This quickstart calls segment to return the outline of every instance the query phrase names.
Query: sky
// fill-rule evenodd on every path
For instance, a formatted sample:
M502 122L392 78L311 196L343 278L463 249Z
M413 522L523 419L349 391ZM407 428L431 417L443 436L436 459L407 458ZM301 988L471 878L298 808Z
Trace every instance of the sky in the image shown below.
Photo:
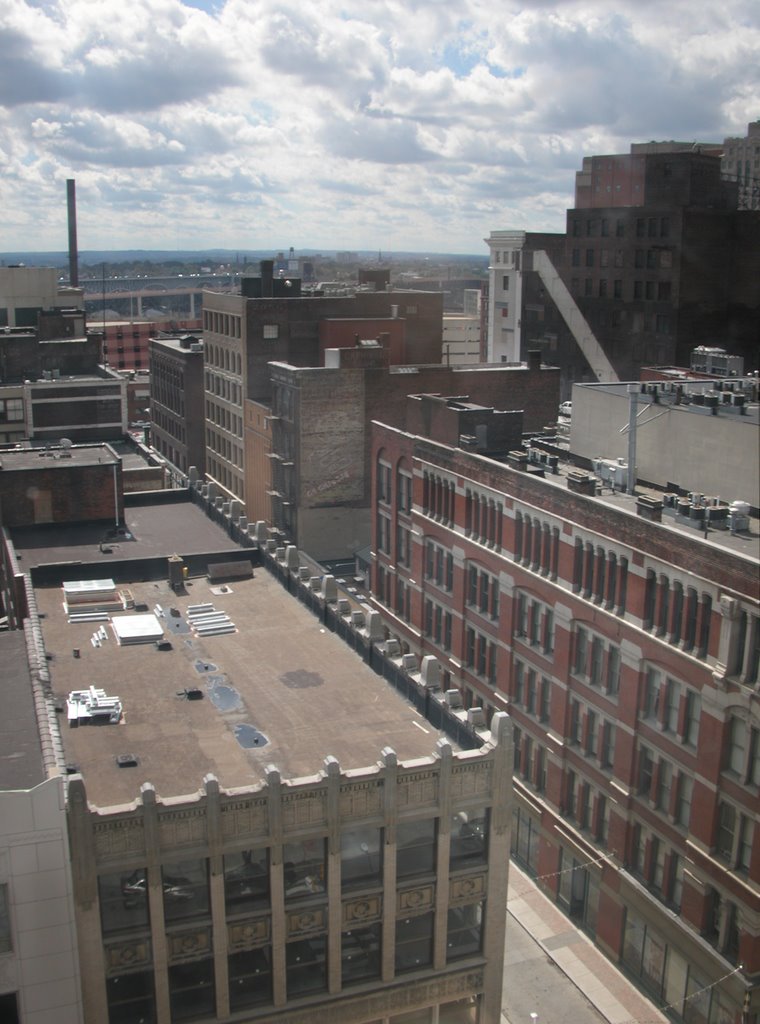
M488 253L483 240L493 229L564 230L564 213L573 201L574 177L585 155L628 152L634 140L721 141L760 117L760 4L755 0L536 0L516 4L505 0L297 0L0 0L0 251L66 250L66 178L76 178L79 248L353 249Z

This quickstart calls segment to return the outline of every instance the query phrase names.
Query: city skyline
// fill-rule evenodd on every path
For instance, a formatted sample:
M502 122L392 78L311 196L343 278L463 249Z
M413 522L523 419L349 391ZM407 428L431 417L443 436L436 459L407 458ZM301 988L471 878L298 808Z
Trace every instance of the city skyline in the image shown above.
M714 142L746 131L746 123L760 115L760 15L752 2L729 0L724 5L620 2L615 9L575 0L503 5L498 22L481 0L466 0L455 7L377 0L355 15L331 0L307 8L289 2L136 0L127 13L111 1L96 5L70 0L45 5L9 0L0 14L0 42L7 48L0 73L3 174L0 191L4 212L3 250L63 250L66 243L65 179L77 178L80 249L281 248L286 240L300 248L485 252L484 238L495 227L561 231L584 154L627 152L631 142L668 139Z

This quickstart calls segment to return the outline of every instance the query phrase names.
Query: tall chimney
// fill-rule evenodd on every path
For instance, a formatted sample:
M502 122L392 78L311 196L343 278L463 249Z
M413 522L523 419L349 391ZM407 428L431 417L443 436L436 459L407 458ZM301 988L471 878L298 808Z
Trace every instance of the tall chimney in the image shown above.
M76 209L75 179L67 179L68 230L69 276L69 282L72 287L78 287L78 259L77 236Z

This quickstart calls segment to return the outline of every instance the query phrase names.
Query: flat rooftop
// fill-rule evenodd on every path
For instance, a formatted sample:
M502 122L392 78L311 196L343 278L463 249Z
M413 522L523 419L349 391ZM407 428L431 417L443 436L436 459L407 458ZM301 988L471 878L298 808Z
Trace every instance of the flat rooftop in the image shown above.
M65 562L80 562L84 565L78 578L99 578L112 575L108 567L109 562L160 556L176 553L182 556L210 552L241 550L239 545L185 496L185 492L177 491L177 501L125 508L125 530L116 534L113 523L54 524L11 529L11 537L22 571L28 571L37 566Z
M2 663L2 713L0 717L0 790L28 790L42 783L46 779L27 657L25 634L22 630L0 633L0 659Z
M424 718L264 569L256 569L255 578L226 585L222 593L204 578L190 580L187 593L176 596L165 582L140 582L128 585L136 601L164 610L161 622L172 649L160 650L153 644L118 646L110 623L68 623L59 586L35 590L55 695L63 701L71 690L95 686L122 700L124 712L121 724L68 726L64 709L60 719L67 762L78 766L86 783L89 801L101 807L127 803L138 798L141 784L149 780L163 798L197 792L206 773L214 773L223 787L251 786L264 780L266 766L275 765L286 779L319 773L326 756L335 755L344 770L361 768L379 761L383 747L390 746L402 760L432 755L439 734ZM189 630L187 606L206 602L225 612L238 627L237 633L201 638ZM116 757L128 753L139 759L138 767L118 767ZM99 648L92 645L91 637L104 624L107 637ZM184 694L185 688L200 688L204 698L190 701ZM258 733L267 743L246 748Z
M115 464L119 461L115 454L106 444L90 446L75 446L65 449L59 446L49 447L22 448L0 451L0 462L4 471L24 471L57 468L64 470L73 467L91 466L101 464Z

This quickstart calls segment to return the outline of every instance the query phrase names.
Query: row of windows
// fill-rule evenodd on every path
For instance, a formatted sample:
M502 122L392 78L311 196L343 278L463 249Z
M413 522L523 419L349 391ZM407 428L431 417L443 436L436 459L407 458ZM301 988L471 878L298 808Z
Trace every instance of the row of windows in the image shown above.
M704 593L700 596L693 587L685 587L677 580L671 582L667 576L647 570L643 629L651 630L670 643L681 645L684 650L696 653L698 657L704 658L708 652L711 624L712 600L709 594Z
M467 575L467 590L466 601L469 606L476 609L497 623L499 618L499 579L473 565L469 565Z
M479 493L468 488L466 492L465 515L465 536L500 551L502 544L503 520L503 504L491 497Z
M683 887L683 859L656 834L647 832L641 825L636 825L634 829L629 866L633 874L645 881L650 892L673 909L680 910Z
M614 723L600 715L596 709L583 704L575 698L571 698L569 705L568 739L571 745L582 748L586 758L597 759L602 768L612 768L614 763L616 728Z
M577 593L582 593L583 597L603 605L608 609L623 615L626 606L628 573L628 558L620 557L613 551L606 551L602 546L596 546L591 542L576 538L575 542L573 572L573 590Z
M638 766L637 787L639 794L647 799L650 804L677 825L685 829L689 829L693 791L693 777L684 770L675 771L672 763L661 755L656 758L651 748L641 743L638 753Z
M468 626L465 632L465 665L474 672L495 687L497 680L498 646L491 638Z
M207 957L190 963L170 965L167 970L171 1016L172 1022L216 1018L215 966L213 958ZM272 946L267 944L254 949L229 954L227 959L230 1009L232 1013L272 1003ZM293 999L328 990L328 947L325 933L289 940L285 946L285 971L287 998ZM132 1024L137 1020L153 1020L155 1011L153 971L139 971L107 979L107 992L110 1024ZM344 986L380 978L382 924L372 923L341 932L341 979ZM435 914L430 911L397 921L395 937L395 972L399 974L432 966ZM484 907L483 901L449 909L447 919L447 961L452 962L478 954L481 950ZM441 1020L462 1018L456 1015L449 1018L442 1015Z
M424 514L432 517L448 526L454 526L455 504L455 483L437 474L433 474L426 471L423 476L422 510Z
M585 237L594 237L598 235L602 237L609 237L612 225L608 218L603 217L599 219L590 218L583 221L578 218L571 219L571 233L573 237L580 237L585 233ZM661 217L637 218L635 228L637 237L643 237L647 235L651 237L670 237L670 220L666 215ZM617 218L614 225L616 237L625 237L625 221L621 218Z
M142 867L127 875L103 875L99 879L102 934L109 935L149 927L148 872ZM225 907L228 916L265 909L271 904L269 850L262 848L224 855L224 879ZM206 858L164 865L160 872L165 922L208 916L210 910L209 867ZM383 885L383 829L367 826L341 834L341 887L344 892ZM325 839L316 839L283 844L283 882L286 903L326 895L327 859ZM399 822L396 831L396 872L399 881L435 872L437 843L437 819ZM488 842L488 811L482 810L454 814L451 821L449 868L454 870L486 864Z
M514 636L522 639L541 650L544 655L549 656L553 655L555 640L555 625L553 607L530 597L521 591L517 596L514 630Z
M208 393L218 396L239 406L242 404L242 388L240 384L226 377L206 371L205 376L205 389Z
M206 419L211 422L232 433L237 437L241 439L243 432L243 422L242 418L228 408L207 400L206 403Z
M573 819L581 830L589 832L599 842L606 842L609 824L609 804L605 794L597 790L587 781L579 779L574 771L566 770L562 812L565 817Z
M204 310L203 316L204 330L218 334L225 335L229 337L237 338L241 338L241 317L238 315L209 310ZM226 351L218 346L213 346L221 352ZM222 366L221 362L217 361L215 356L215 365Z
M396 477L396 506L398 510L406 515L410 515L412 508L412 475L406 470L399 468ZM389 506L392 501L392 469L388 463L378 460L376 470L376 480L377 500L381 503Z
M597 634L590 632L585 626L578 626L575 631L572 670L573 674L591 686L604 690L608 697L615 698L619 692L621 669L621 656L620 647Z
M701 713L701 698L699 693L676 680L659 669L649 666L645 672L643 689L639 712L641 718L653 721L662 732L669 733L691 748L696 749L698 742Z
M557 579L559 555L559 529L530 515L517 511L515 517L515 537L514 560L553 579Z

